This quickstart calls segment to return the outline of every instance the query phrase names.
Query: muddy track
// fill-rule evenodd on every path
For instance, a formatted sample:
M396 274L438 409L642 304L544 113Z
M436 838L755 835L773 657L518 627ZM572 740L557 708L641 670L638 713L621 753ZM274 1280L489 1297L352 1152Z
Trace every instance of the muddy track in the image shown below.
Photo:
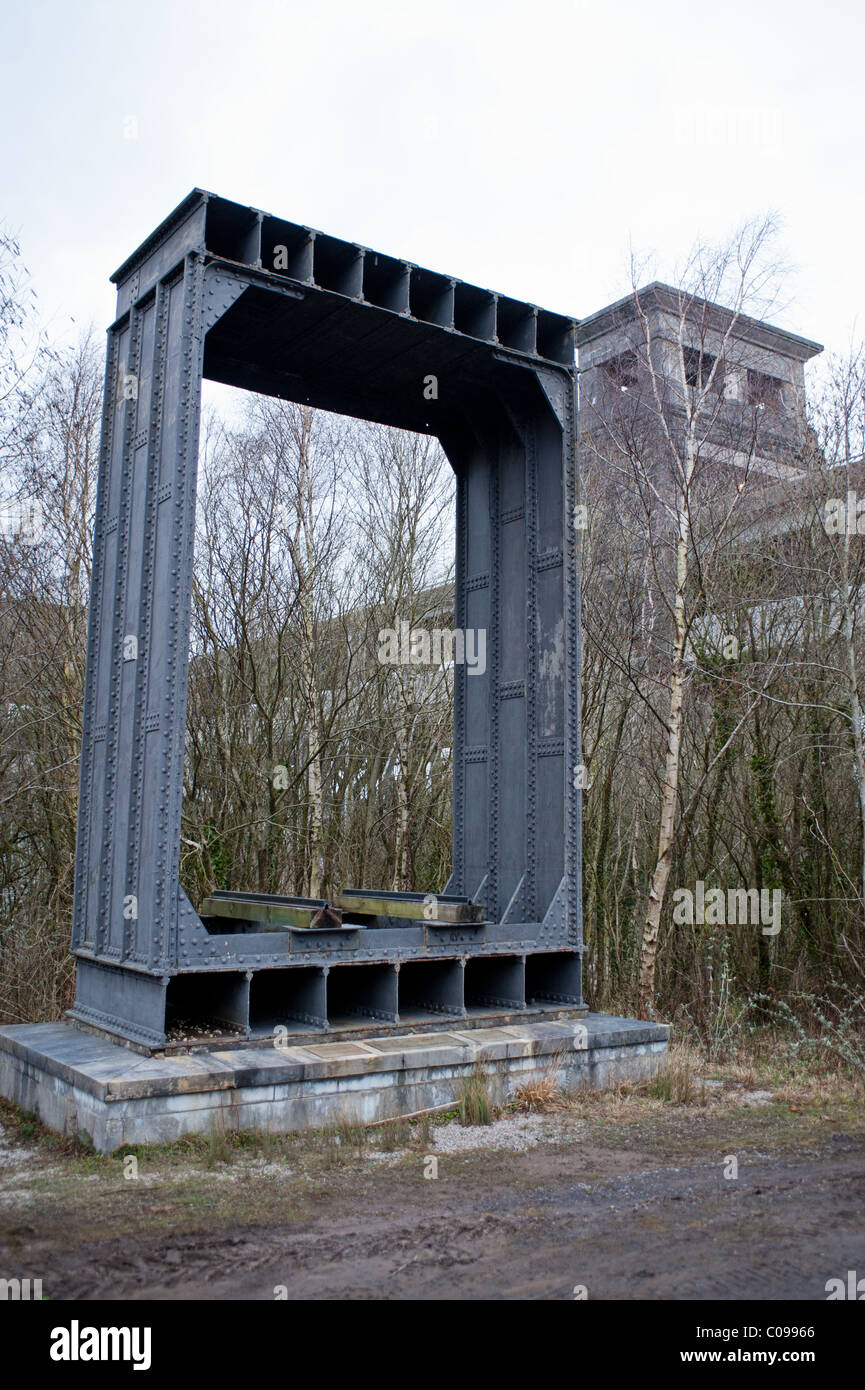
M790 1298L824 1300L826 1279L865 1268L865 1144L861 1136L835 1135L821 1155L754 1155L741 1159L737 1180L726 1179L719 1159L665 1163L654 1156L616 1149L540 1147L528 1153L479 1155L441 1163L438 1181L424 1181L420 1155L351 1183L344 1175L308 1198L290 1220L212 1228L98 1239L59 1249L46 1232L28 1232L29 1261L41 1268L51 1296L66 1299L272 1299L281 1285L290 1299L571 1299L576 1285L585 1285L589 1298L725 1300Z

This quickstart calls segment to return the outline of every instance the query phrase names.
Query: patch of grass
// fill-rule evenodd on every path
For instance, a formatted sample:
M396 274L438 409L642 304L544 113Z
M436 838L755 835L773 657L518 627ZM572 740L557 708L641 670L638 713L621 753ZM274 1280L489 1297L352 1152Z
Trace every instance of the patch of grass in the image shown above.
M429 1148L433 1135L434 1116L425 1113L412 1123L412 1142L424 1149Z
M394 1152L408 1147L412 1140L413 1135L411 1123L407 1120L401 1119L394 1119L376 1127L374 1134L374 1141L383 1152Z
M459 1111L457 1107L447 1110L435 1112L429 1116L430 1121L433 1126L436 1126L448 1124L459 1118Z
M483 1069L476 1064L469 1076L459 1081L456 1090L456 1098L460 1123L465 1126L490 1125L493 1117L493 1106L489 1095L486 1078Z
M344 1118L339 1120L336 1126L336 1132L340 1145L347 1153L354 1152L358 1157L362 1156L367 1146L368 1136L366 1127L356 1120Z
M532 1077L516 1086L513 1093L514 1108L530 1113L561 1113L570 1109L572 1101L558 1079L567 1064L567 1055L561 1051L552 1055L547 1061L539 1075Z
M17 1137L23 1143L28 1143L37 1138L36 1117L28 1112L24 1112L21 1116Z
M303 1147L303 1139L307 1140L308 1148L325 1169L341 1167L353 1159L357 1161L363 1158L367 1147L368 1131L362 1124L355 1120L344 1118L331 1125L302 1137L300 1151Z
M690 1048L679 1046L671 1049L665 1065L651 1078L646 1087L647 1096L675 1105L689 1105L701 1103L704 1097L702 1084L698 1084L697 1067L697 1058Z
M72 1136L58 1134L46 1127L35 1114L23 1110L0 1097L0 1120L8 1140L28 1147L49 1150L52 1157L58 1156L76 1158L90 1155L98 1161L104 1157L95 1153L89 1135L83 1132Z
M206 1163L208 1167L212 1167L219 1163L229 1163L233 1156L233 1147L226 1133L223 1121L219 1118L214 1118L207 1139Z
M560 1113L569 1109L569 1100L554 1075L548 1073L520 1084L514 1089L513 1098L517 1109L531 1113Z
M780 1046L791 1060L805 1064L806 1071L827 1073L832 1070L840 1071L861 1088L865 1085L865 991L853 989L842 981L832 980L826 993L801 990L784 999L764 993L753 995L749 1003L758 1016L769 1020Z
M273 1161L282 1157L282 1150L279 1141L279 1136L267 1130L257 1130L255 1134L256 1150L259 1156L268 1161Z

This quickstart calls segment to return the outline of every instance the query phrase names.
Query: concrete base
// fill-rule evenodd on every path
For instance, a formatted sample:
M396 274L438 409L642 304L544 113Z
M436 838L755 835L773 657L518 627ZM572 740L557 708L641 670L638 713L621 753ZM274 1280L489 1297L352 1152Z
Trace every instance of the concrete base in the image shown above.
M554 1074L562 1086L597 1088L653 1074L668 1048L669 1026L589 1013L584 1018L490 1027L481 1026L357 1040L232 1049L221 1047L188 1055L147 1057L63 1023L0 1027L0 1094L62 1134L86 1136L98 1151L109 1152L125 1145L172 1142L189 1133L207 1133L214 1128L279 1132L321 1127L345 1121L368 1124L453 1104L461 1081L481 1066L493 1101L503 1103L518 1084L543 1074Z

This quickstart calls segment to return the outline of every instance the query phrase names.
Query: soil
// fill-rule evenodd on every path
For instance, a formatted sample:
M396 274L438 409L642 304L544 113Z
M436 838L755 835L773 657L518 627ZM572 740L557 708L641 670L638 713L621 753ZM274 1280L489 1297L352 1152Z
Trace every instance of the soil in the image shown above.
M826 1299L826 1280L865 1270L865 1117L860 1096L796 1097L725 1082L703 1091L696 1104L675 1105L638 1096L591 1098L560 1114L513 1116L455 1139L456 1119L445 1129L410 1126L231 1142L199 1141L166 1149L132 1150L130 1154L101 1157L49 1136L7 1106L0 1114L7 1132L0 1146L0 1266L10 1275L41 1277L48 1299L535 1299L572 1300L584 1288L589 1299Z

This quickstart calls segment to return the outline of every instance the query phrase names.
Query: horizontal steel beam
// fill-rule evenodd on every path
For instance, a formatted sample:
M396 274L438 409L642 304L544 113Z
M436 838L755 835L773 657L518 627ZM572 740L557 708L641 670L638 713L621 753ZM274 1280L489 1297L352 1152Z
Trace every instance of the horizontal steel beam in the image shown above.
M523 302L374 250L196 189L110 278L121 287L121 307L128 307L122 292L137 272L139 295L147 288L154 273L164 273L165 256L158 253L165 244L173 247L177 257L188 250L203 248L208 255L237 265L251 267L285 282L337 294L429 326L495 345L534 358L573 368L576 319Z
M218 890L201 904L200 916L211 915L237 920L248 920L269 924L274 927L303 927L321 929L341 928L342 922L341 913L337 911L325 900L291 898L249 893L232 893L222 890Z
M341 911L373 916L406 918L413 920L429 919L432 913L436 922L457 925L479 923L483 920L484 910L482 906L471 902L468 898L446 895L392 892L372 890L345 890L334 898L334 905Z

